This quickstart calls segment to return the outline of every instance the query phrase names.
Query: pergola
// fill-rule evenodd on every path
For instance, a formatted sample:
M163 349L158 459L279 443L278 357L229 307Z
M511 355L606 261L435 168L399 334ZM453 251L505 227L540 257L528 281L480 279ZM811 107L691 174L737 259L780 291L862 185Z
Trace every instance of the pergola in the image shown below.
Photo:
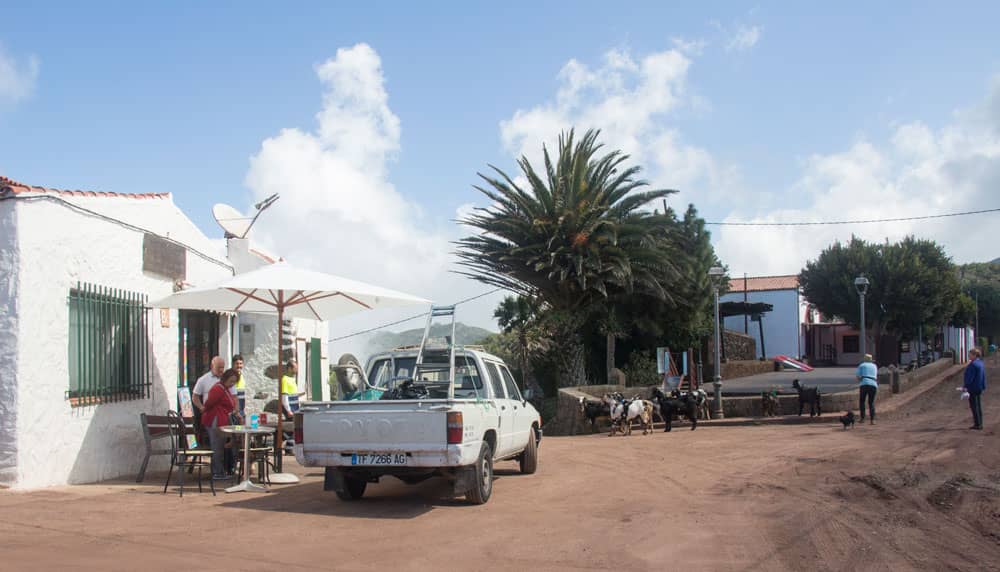
M763 314L773 311L773 305L768 303L740 301L727 301L719 304L719 314L721 323L726 317L737 316L750 316L750 319L758 323L761 348L761 356L766 359L766 351L763 332ZM722 344L722 355L725 355L725 343ZM722 323L719 324L720 331L722 331Z

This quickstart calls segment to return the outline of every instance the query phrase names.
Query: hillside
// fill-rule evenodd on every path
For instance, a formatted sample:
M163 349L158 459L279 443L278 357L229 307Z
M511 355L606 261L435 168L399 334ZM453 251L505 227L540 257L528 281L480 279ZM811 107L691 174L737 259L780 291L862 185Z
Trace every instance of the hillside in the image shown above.
M1000 258L991 262L983 263L971 263L958 266L959 277L963 285L974 283L1000 283Z
M379 332L369 341L365 349L367 356L400 346L411 345L419 345L423 332L423 327L400 332ZM493 334L490 330L456 323L456 342L464 345L481 343L487 337ZM450 325L436 324L431 327L431 338L443 339L446 335L450 335Z

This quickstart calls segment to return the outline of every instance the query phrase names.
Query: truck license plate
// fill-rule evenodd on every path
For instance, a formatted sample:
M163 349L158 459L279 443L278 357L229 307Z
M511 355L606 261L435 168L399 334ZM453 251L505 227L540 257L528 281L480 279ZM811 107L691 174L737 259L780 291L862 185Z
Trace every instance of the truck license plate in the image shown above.
M352 465L377 465L402 466L407 464L408 458L405 453L370 453L366 454L352 454Z

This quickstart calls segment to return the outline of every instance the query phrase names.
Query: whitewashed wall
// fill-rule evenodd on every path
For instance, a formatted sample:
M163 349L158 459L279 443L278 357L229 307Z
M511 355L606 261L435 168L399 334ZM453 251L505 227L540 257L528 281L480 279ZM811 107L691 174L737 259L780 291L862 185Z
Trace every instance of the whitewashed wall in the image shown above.
M277 381L266 376L265 372L267 368L276 365L278 353L278 341L277 316L270 315L239 313L240 340L237 345L239 352L244 358L244 376L247 386L247 411L260 413L267 402L277 399L278 388ZM326 322L301 319L293 319L292 326L295 338L303 338L308 342L313 337L321 339L322 362L321 367L324 389L323 399L329 399L329 389L326 384L329 361L327 351L328 328ZM304 353L298 356L299 367L298 386L300 391L307 391L310 381L306 376L306 357ZM251 326L253 339L252 345L245 339L244 326Z
M800 356L804 349L802 335L802 309L797 290L787 290L761 291L747 293L747 301L754 303L767 303L773 305L773 310L763 315L764 347L769 358L778 355L794 357ZM738 332L744 332L744 316L733 316L724 319L724 328ZM754 338L759 358L761 350L759 327L757 323L748 320L748 335ZM720 302L742 302L745 298L743 292L731 292L720 297Z
M78 281L142 292L152 301L172 293L172 282L142 271L143 233L79 213L51 201L18 202L17 233L20 251L18 268L16 380L17 386L17 470L12 486L24 489L71 483L82 483L135 474L142 459L143 445L138 416L142 412L159 414L176 407L176 387L178 376L178 344L177 311L171 311L169 327L161 327L159 310L153 310L149 317L153 372L152 396L146 399L73 408L65 396L68 388L68 294ZM214 245L180 212L169 198L73 198L74 203L172 238L221 259ZM187 282L206 284L232 274L230 270L188 252L187 259ZM150 469L165 467L165 458L155 456Z
M17 217L18 208L15 201L3 200L0 204L0 485L10 486L16 482L17 472L18 365L18 335L19 249L16 239Z

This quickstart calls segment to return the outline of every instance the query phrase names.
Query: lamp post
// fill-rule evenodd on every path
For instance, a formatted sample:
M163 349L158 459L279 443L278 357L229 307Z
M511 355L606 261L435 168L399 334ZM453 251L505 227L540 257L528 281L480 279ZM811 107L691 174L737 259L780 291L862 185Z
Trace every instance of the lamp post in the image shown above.
M860 334L861 332L860 347L862 356L868 353L867 351L865 309L865 296L870 284L869 280L862 275L858 277L853 281L860 298Z
M720 280L725 274L725 269L721 267L711 267L708 273L713 280L714 284L714 335L715 339L714 350L714 380L713 384L714 388L714 417L720 419L724 417L724 412L722 402L721 351L721 329L719 307L719 298Z

